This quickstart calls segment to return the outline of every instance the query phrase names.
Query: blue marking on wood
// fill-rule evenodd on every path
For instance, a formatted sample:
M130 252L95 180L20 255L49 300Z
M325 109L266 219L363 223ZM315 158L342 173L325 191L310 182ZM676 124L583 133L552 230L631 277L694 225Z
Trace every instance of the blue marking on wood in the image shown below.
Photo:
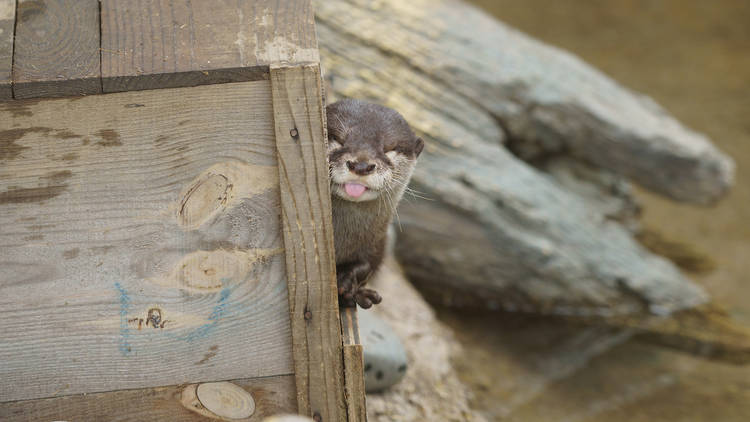
M230 287L224 287L220 292L218 301L212 310L208 317L208 322L191 330L186 334L176 337L176 339L185 341L190 343L196 340L204 338L211 334L211 333L222 319L229 315L229 310L230 304L228 299L233 289Z
M120 315L120 332L118 348L120 352L123 356L128 356L133 351L129 342L130 334L130 330L128 324L128 313L131 307L131 300L127 292L119 282L115 282L115 286L119 293Z

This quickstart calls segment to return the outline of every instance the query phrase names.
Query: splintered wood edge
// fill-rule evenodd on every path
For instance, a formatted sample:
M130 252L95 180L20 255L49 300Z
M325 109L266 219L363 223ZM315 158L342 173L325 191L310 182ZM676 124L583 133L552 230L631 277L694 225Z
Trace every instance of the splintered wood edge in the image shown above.
M347 421L341 329L337 297L327 158L325 144L325 116L322 101L322 90L319 63L297 66L272 66L270 70L282 208L283 234L286 256L291 328L299 413L323 421Z
M343 344L345 345L357 345L361 344L359 333L357 310L356 308L350 308L341 308L340 310Z
M356 344L352 345L344 345L343 349L345 388L348 422L363 422L367 420L366 409L366 401L364 371L364 357L362 345Z
M344 374L345 382L345 390L347 401L347 414L350 422L357 421L366 421L366 404L364 370L364 359L363 348L360 341L357 314L357 308L340 308L343 345Z

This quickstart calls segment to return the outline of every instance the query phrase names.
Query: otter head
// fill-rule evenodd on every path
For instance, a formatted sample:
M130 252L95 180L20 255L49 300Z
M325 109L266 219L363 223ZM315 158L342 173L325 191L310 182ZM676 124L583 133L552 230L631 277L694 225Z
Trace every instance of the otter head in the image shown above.
M332 195L348 201L359 202L370 201L383 197L395 204L400 198L412 174L416 161L424 146L423 140L415 136L408 124L399 113L387 107L358 100L343 100L327 106L328 150Z

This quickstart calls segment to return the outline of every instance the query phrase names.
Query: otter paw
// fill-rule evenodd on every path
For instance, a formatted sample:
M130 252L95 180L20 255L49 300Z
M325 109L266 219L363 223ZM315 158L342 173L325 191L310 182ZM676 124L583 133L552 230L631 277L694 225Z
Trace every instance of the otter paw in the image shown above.
M370 308L374 304L378 304L382 302L382 298L375 290L364 288L359 288L354 294L354 300L361 308L366 309Z
M356 284L353 279L351 275L347 276L338 276L337 284L338 290L339 302L339 306L344 307L356 307L356 302L354 298L354 294L356 290Z
M337 274L337 284L338 292L339 296L343 296L348 294L350 298L352 297L355 289L355 279L351 273L347 274Z
M340 295L339 298L339 307L349 308L353 308L356 307L357 303L351 294L346 294L344 295Z

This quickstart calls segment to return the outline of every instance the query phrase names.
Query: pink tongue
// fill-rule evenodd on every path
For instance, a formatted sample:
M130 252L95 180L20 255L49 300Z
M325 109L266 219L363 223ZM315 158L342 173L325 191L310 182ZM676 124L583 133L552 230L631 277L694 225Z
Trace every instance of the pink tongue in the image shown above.
M357 183L345 183L344 186L346 193L351 196L355 198L359 197L365 192L366 188L365 186Z

